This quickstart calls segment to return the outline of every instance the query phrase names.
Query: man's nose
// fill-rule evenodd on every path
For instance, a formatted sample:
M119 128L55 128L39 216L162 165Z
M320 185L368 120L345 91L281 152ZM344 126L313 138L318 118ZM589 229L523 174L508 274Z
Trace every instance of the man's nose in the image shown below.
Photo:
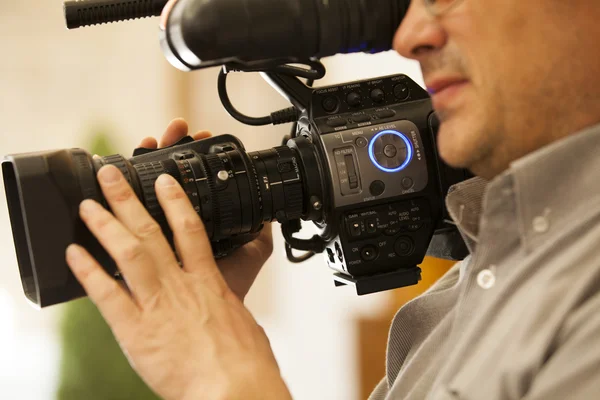
M404 57L421 61L432 52L440 49L446 44L447 38L446 33L435 16L430 14L421 0L412 0L411 4L406 15L396 33L394 38L393 47L398 53Z

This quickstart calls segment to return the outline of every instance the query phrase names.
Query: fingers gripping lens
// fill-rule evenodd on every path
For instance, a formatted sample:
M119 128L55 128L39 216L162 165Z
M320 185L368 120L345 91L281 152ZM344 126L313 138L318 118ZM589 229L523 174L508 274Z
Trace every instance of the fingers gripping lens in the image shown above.
M259 232L264 222L298 219L302 216L304 208L303 181L296 150L283 146L249 154L243 151L229 148L210 154L200 154L191 150L173 153L170 158L158 161L132 163L120 156L111 156L102 158L102 164L115 164L122 170L150 214L160 223L164 230L168 231L167 221L156 197L154 186L156 179L165 172L177 179L187 195L192 206L204 222L209 238L214 241L221 240L240 235Z

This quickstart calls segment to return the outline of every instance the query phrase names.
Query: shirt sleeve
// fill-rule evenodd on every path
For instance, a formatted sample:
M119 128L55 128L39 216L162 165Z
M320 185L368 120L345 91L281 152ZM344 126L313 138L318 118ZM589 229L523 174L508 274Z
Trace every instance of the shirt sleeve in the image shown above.
M580 400L596 399L600 398L600 291L584 303L568 317L558 336L557 344L544 365L534 380L529 392L523 400Z

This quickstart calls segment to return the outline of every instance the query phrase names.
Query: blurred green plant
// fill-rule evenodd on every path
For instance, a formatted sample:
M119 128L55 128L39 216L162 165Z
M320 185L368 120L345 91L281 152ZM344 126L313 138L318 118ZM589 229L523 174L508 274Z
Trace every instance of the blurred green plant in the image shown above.
M149 400L160 399L147 386L131 368L108 326L94 304L87 297L63 305L63 311L60 322L60 328L62 351L57 400ZM92 130L90 145L85 148L94 154L105 156L116 153L110 145L109 129L99 127Z

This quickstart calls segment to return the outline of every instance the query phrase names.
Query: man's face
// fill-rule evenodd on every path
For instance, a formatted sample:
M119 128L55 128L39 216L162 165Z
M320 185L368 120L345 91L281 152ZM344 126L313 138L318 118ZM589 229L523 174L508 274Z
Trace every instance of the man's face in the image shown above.
M395 37L394 47L401 55L420 61L426 85L432 96L433 105L442 120L438 142L439 155L450 165L471 169L475 174L490 179L505 170L512 161L557 139L600 121L600 51L596 42L600 37L600 8L595 0L464 0L446 14L437 17L430 14L422 0L412 0L410 8Z

